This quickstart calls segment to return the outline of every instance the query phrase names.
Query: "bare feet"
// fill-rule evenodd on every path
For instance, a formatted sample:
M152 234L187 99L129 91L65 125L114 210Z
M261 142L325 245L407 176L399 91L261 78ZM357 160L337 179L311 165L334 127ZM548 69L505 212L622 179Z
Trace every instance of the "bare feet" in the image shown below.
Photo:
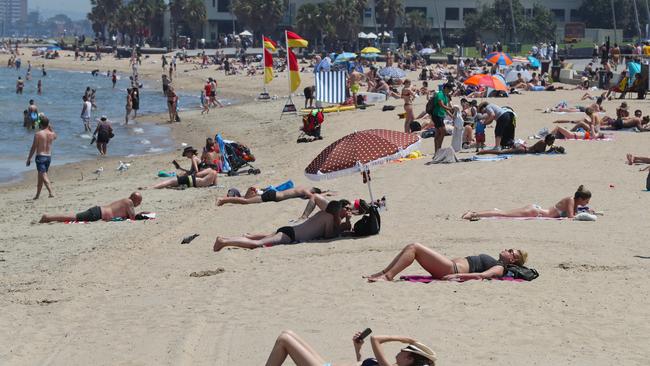
M217 206L221 206L225 204L225 201L224 203L222 198L218 198L216 204Z
M468 211L462 215L462 219L471 220L477 218L477 216L476 212L472 211Z
M39 223L45 223L49 222L48 219L47 215L42 215L41 219L40 219Z
M39 195L35 195L37 196L34 196L33 200L38 200L39 199Z
M213 248L214 252L218 252L226 246L226 244L222 237L217 237Z
M371 283L376 282L383 281L387 281L389 282L393 280L390 278L385 274L379 274L381 275L377 276L374 275L367 278L367 281Z
M633 165L634 163L634 156L631 154L627 154L626 156L627 160L627 164L629 165Z

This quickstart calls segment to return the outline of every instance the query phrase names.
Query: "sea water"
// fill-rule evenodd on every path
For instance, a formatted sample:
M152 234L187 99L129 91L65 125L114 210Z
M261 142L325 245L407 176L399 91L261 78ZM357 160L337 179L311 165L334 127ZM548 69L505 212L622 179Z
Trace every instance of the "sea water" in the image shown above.
M47 75L43 77L40 68L34 65L32 71L32 80L25 82L24 93L20 95L15 93L15 87L18 76L25 80L27 66L24 62L20 70L0 67L0 182L7 182L18 178L20 174L28 169L35 169L33 162L30 168L24 166L36 131L23 128L23 111L27 108L29 100L33 99L39 110L47 116L57 136L52 153L52 165L57 165L95 158L98 154L95 145L91 145L92 132L85 132L80 116L83 103L82 98L87 87L95 88L97 109L92 111L91 127L94 131L98 118L105 114L111 122L115 136L108 145L108 155L129 157L172 150L173 144L168 126L149 123L140 123L130 120L128 125L124 125L126 98L126 88L130 87L129 75L121 75L114 89L105 69L97 77L88 72L76 72L57 70L46 70ZM166 100L157 82L144 82L144 86L140 91L140 108L137 115L166 112ZM183 95L179 94L179 109L196 107L200 96ZM42 80L42 95L37 95L37 81Z

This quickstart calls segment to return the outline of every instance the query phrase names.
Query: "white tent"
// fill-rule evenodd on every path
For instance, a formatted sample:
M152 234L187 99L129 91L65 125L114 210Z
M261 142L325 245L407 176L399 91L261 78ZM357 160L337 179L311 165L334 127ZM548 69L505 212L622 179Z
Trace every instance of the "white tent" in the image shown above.
M392 38L391 34L389 32L385 31L383 32L383 36L388 38Z
M238 34L241 36L249 37L253 35L252 33L246 30L245 30L242 32Z
M367 39L368 37L369 36L365 33L363 32L359 32L361 33L358 33L358 38L363 39Z
M377 35L371 32L372 33L367 34L367 39L377 39L378 37Z

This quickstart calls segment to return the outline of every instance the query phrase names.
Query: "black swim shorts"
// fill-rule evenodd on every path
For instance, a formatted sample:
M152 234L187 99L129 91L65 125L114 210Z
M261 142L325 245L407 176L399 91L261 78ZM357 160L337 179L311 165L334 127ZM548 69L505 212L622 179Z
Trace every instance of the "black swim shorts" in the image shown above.
M280 228L275 232L278 233L282 233L286 235L286 236L290 238L291 242L292 243L296 242L295 233L295 231L293 227L289 226L285 226Z
M189 188L194 187L196 187L196 176L192 174L192 175L177 176L177 182L179 186L184 185L188 186Z
M275 190L269 189L265 191L261 196L263 202L274 201L278 201L276 200L276 196L277 192Z
M432 118L433 123L436 128L443 128L445 127L444 118L436 115L433 115Z
M96 206L84 211L77 214L76 215L76 220L78 221L82 221L91 222L98 221L102 219L102 214L100 206Z

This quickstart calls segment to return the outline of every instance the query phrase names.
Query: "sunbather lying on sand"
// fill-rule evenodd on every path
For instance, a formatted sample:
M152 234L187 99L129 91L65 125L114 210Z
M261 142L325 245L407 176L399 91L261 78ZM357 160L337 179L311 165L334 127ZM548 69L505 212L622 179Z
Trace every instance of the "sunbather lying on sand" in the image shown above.
M565 149L559 146L555 148L553 145L555 141L555 136L551 134L545 136L544 140L538 141L532 147L527 147L525 144L515 143L512 148L499 150L490 149L486 150L482 150L477 153L478 155L491 154L499 155L508 154L542 154L548 152L558 152L563 153ZM547 151L546 147L549 147L549 150Z
M579 120L557 120L553 123L572 123L576 125L570 131L577 131L578 129L582 129L585 131L590 131L591 135L600 132L602 121L598 114L593 112L595 111L591 108L587 108L585 112L586 118Z
M161 182L157 184L152 187L154 189L170 188L177 187L185 185L189 188L196 187L196 188L205 187L211 186L217 184L217 172L212 169L208 168L189 175L178 176L165 181Z
M558 126L553 129L550 134L560 139L601 139L605 138L611 135L606 135L605 133L601 132L594 134L589 133L589 135L586 134L589 132L576 131L574 132Z
M586 207L589 203L591 196L591 192L585 189L581 184L573 197L565 197L549 209L543 209L540 205L534 204L528 205L522 208L515 209L504 211L498 209L485 211L468 211L461 218L471 220L475 220L486 217L527 217L564 218L571 218L575 217L576 213L583 210L593 213L593 211Z
M277 338L274 346L266 362L266 366L279 366L283 365L288 356L292 359L296 366L344 366L358 365L362 358L361 349L364 343L364 339L360 339L360 331L353 336L353 341L357 362L351 363L328 363L316 352L314 348L292 331L286 329ZM403 336L389 336L377 335L370 338L375 359L365 360L361 365L371 365L388 366L393 365L383 351L382 343L399 342L407 344L395 357L396 361L395 365L402 366L431 366L435 364L436 356L435 352L415 339Z
M522 265L526 263L528 253L519 249L505 249L499 253L498 260L486 254L450 259L439 253L419 243L412 243L405 247L383 271L367 276L369 283L382 280L391 281L401 272L416 261L436 279L451 280L487 279L495 277L502 277L505 273L506 267L510 264Z
M95 206L83 212L70 215L52 215L44 214L40 220L40 223L57 222L87 221L92 222L102 220L109 221L115 218L121 218L135 220L135 214L134 207L139 206L142 200L141 194L137 192L134 192L127 198L116 201L104 206Z
M319 194L323 192L320 189L315 187L309 188L299 186L294 188L283 191L267 190L260 194L256 188L250 187L247 191L244 197L221 197L217 199L217 206L221 206L228 203L235 204L250 204L267 202L271 201L276 202L294 198L310 199L313 194Z
M607 130L618 130L628 128L636 128L639 132L643 132L650 131L649 122L650 124L650 116L642 116L642 111L637 109L634 113L634 116L622 117L615 119L607 116L603 118L603 127L600 129Z
M265 234L248 234L241 237L233 237L227 238L221 237L217 237L213 248L216 253L227 246L231 246L249 249L254 249L262 247L283 244L289 244L313 240L323 238L327 239L337 237L344 231L350 230L351 226L350 219L352 209L349 201L344 200L330 202L326 209L319 212L305 221L295 226L285 226L278 229L275 233ZM341 222L343 218L346 222Z

